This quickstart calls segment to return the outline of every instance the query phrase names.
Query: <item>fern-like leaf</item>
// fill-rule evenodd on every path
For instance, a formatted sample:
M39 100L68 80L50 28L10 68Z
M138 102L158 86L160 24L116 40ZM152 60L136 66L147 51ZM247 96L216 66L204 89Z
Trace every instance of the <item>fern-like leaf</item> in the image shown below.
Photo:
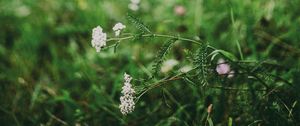
M147 26L145 25L144 24L141 20L129 14L127 14L127 19L135 25L137 29L141 31L143 33L151 33L151 32Z
M161 68L161 66L165 58L165 57L169 51L170 49L176 41L177 39L172 38L172 39L167 40L162 46L158 52L154 61L153 70L154 71L153 76L156 76L160 70Z
M207 52L207 44L205 43L201 45L200 46L197 51L194 59L194 65L197 66L197 74L198 78L202 85L206 85L208 83L207 80L208 69L207 56L208 55Z

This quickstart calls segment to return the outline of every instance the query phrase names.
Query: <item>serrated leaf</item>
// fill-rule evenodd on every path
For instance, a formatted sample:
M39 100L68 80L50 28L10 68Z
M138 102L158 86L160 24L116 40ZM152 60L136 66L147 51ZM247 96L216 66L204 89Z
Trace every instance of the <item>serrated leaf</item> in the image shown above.
M187 84L192 84L193 86L197 86L196 85L189 77L185 76L183 78L185 82L189 83Z
M142 33L151 33L151 32L147 26L145 25L144 24L141 20L129 14L127 14L127 19L135 25L138 30L142 31Z
M153 68L153 72L154 70L153 76L156 76L160 70L165 57L170 49L176 41L177 39L172 38L172 39L167 40L162 46L158 52L155 58Z
M207 66L208 65L207 60L207 44L202 44L198 49L195 56L194 61L194 65L198 67L197 71L198 79L201 83L203 85L207 84L208 83L207 80L208 69Z

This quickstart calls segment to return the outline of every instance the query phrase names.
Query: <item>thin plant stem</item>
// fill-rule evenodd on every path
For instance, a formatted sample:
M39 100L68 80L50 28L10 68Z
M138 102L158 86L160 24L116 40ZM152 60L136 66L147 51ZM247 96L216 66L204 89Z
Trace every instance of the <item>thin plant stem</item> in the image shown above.
M170 35L158 34L144 34L146 35L142 35L142 37L156 37L169 38L173 38L184 41L187 41L200 45L203 43L196 40L185 38L177 36ZM132 35L128 36L119 38L111 38L107 40L107 42L112 41L120 41L134 38L134 36Z
M239 40L237 36L235 37L236 41L235 39L237 47L241 60L244 60L244 58L241 48ZM235 23L233 12L233 10L234 9L230 8L231 22L232 22L234 35L237 34Z
M182 76L187 73L181 73L179 74L178 74L172 77L162 79L156 82L151 84L151 86L146 89L137 97L136 102L146 93L151 90L155 88L159 87L164 84L169 84L165 82L167 82L183 79L183 77ZM246 91L250 91L250 89L246 88L235 88L231 87L215 86L205 86L208 88L214 89L229 90L235 90ZM267 91L267 89L258 89L255 91ZM199 67L196 67L189 71L189 72L194 70L198 68Z

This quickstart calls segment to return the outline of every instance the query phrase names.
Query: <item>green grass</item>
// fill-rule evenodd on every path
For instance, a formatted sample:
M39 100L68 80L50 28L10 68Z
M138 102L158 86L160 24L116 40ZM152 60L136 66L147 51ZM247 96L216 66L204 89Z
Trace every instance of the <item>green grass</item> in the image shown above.
M251 125L268 125L273 126L300 125L300 107L299 103L300 77L300 7L300 0L224 0L141 0L141 9L135 13L128 9L129 0L70 0L66 1L54 0L41 1L37 0L1 0L0 6L0 124L5 126L14 125L73 125L77 124L86 125L178 125L230 125L234 126ZM123 84L123 75L125 71L136 79L147 78L151 75L156 54L166 40L159 38L139 39L122 41L114 53L114 48L105 49L98 54L91 46L91 32L95 26L100 25L109 36L114 36L111 28L118 22L124 23L127 27L124 33L137 33L141 32L129 21L125 19L128 12L134 15L147 25L151 32L179 36L192 39L198 38L216 48L225 50L225 57L237 57L237 61L232 62L234 69L238 69L238 62L242 62L243 69L262 80L254 80L243 74L237 74L234 79L221 78L213 70L209 76L207 87L199 83L191 84L196 78L188 78L167 82L158 87L151 90L141 97L136 105L135 111L127 116L121 114L118 107L121 88ZM186 65L192 65L190 57L194 53L186 50L196 51L199 46L189 43L175 43L165 58L178 60L180 64L167 74L159 73L157 80L175 75L180 67ZM185 16L176 16L173 11L175 5L183 5L186 9ZM213 103L213 110L208 119L206 108ZM145 83L134 79L133 84L138 87ZM265 88L262 83L266 83L270 90L264 91L258 91ZM215 66L216 60L212 60L212 65Z

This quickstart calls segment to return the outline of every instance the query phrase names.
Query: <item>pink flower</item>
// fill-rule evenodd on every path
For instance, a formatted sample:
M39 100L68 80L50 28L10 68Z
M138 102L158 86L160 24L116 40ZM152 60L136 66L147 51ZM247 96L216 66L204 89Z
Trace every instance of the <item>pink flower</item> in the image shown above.
M186 12L186 8L185 10L184 6L178 5L179 6L175 6L174 9L175 14L179 16L184 16Z
M217 73L220 75L227 75L228 79L229 78L235 77L234 76L235 71L231 70L230 66L229 64L225 62L225 60L221 58L222 59L219 59L217 63L218 63L216 69Z
M218 62L218 64L216 68L217 73L220 75L228 74L230 71L230 65L224 62L226 61L223 59L219 59Z

